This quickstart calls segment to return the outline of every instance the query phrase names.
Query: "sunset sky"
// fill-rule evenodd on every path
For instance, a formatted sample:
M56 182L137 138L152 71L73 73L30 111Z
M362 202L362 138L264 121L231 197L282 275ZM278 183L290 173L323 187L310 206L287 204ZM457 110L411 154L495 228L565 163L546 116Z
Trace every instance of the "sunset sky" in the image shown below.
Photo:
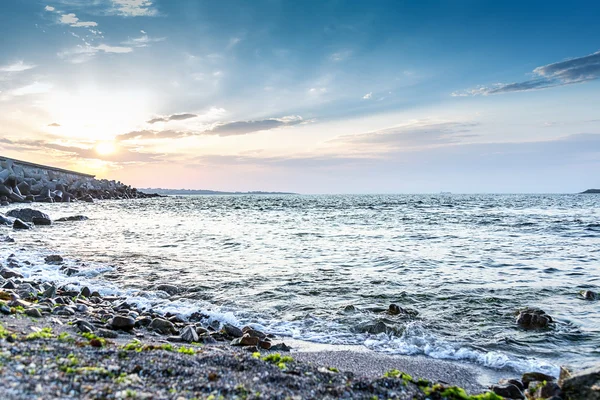
M0 155L84 171L142 187L290 191L306 193L537 192L573 192L600 185L600 3L595 1L420 1L264 0L240 1L184 0L1 0L0 15Z

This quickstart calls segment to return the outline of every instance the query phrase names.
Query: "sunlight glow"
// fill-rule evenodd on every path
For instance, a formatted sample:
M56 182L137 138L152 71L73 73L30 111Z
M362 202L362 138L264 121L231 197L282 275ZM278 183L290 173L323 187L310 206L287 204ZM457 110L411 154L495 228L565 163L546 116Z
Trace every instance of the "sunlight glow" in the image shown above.
M114 142L102 142L97 144L95 148L96 152L100 155L108 155L112 154L116 152L116 147Z

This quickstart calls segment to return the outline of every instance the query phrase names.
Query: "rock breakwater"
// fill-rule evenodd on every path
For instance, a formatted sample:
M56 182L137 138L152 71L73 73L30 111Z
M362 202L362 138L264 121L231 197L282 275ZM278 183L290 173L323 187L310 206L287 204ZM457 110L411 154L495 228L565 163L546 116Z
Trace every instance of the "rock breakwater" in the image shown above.
M95 200L159 197L155 194L148 194L141 192L136 189L117 181L104 179L100 180L91 175L45 166L30 163L13 159L0 157L0 205L8 205L12 203L22 203L43 202L47 203L80 201L91 202Z

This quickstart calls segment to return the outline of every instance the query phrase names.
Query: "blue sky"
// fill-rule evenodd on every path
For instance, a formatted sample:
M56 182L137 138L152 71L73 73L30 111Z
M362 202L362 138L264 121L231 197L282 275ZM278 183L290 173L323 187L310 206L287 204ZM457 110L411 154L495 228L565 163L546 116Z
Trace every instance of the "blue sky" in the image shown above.
M317 193L522 192L570 192L600 185L600 26L596 23L600 10L598 2L514 1L339 1L59 0L53 1L5 0L0 7L0 151L9 156L92 172L100 176L120 179L137 186L204 188L228 190L277 190Z

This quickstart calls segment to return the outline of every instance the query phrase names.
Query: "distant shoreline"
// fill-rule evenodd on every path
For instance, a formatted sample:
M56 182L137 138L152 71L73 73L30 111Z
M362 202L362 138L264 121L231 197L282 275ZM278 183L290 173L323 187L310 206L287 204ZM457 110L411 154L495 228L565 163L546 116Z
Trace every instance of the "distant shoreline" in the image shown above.
M298 195L298 193L288 192L279 192L257 191L240 192L240 191L229 192L225 191L201 190L179 189L166 189L148 188L143 189L138 189L145 193L155 193L161 195Z

